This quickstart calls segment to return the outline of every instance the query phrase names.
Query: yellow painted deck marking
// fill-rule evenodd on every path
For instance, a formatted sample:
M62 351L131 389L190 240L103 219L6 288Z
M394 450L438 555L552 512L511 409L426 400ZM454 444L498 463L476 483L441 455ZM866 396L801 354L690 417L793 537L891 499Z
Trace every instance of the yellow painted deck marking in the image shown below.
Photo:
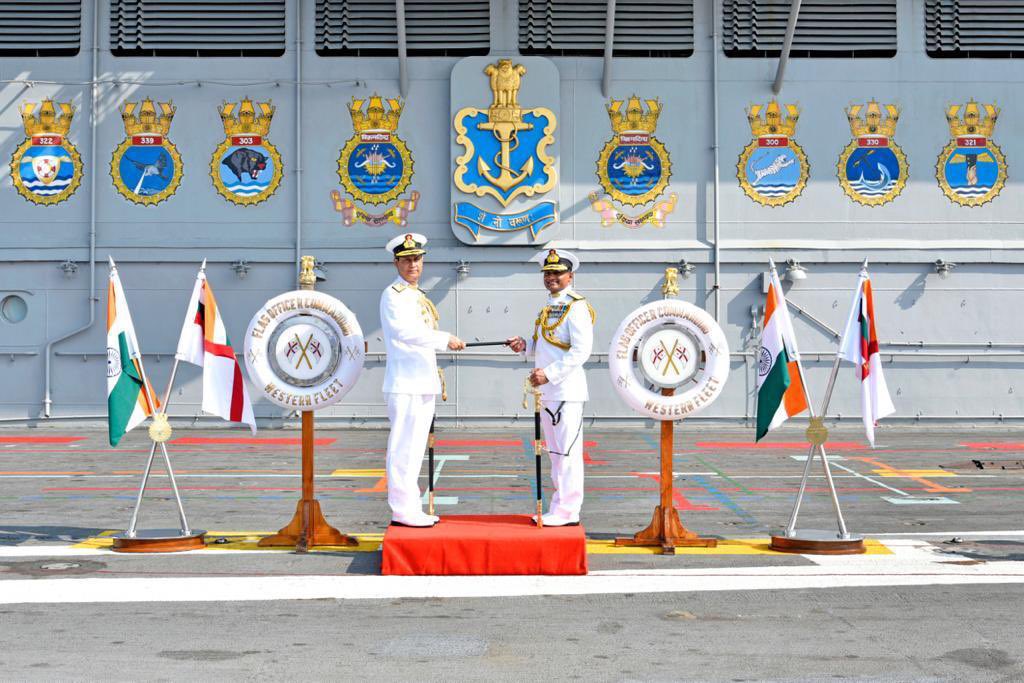
M909 478L932 477L956 477L957 473L939 469L877 469L872 472L882 477L897 477Z
M377 478L385 476L385 469L337 469L332 472L330 476L337 477L346 477L353 478L362 477Z
M770 538L758 538L756 539L720 539L716 548L692 547L676 547L675 555L787 555L770 549ZM661 554L661 547L644 547L614 546L614 541L605 539L587 539L587 554L594 554L652 555ZM872 539L865 539L866 554L871 555L892 554L892 551L879 541Z
M676 555L785 555L769 549L769 538L749 539L721 539L716 548L681 547L676 549ZM292 547L262 548L257 545L260 539L273 533L265 531L207 531L207 547L218 550L249 551L254 550L292 552ZM649 555L662 554L659 547L615 547L612 540L602 539L587 539L586 550L588 554ZM380 550L384 533L349 533L358 540L358 546L316 546L310 552L374 552ZM110 530L74 545L75 548L103 549L110 548L114 542L112 536L121 532ZM887 555L893 552L876 539L865 539L866 555ZM225 538L227 543L214 543L217 538Z

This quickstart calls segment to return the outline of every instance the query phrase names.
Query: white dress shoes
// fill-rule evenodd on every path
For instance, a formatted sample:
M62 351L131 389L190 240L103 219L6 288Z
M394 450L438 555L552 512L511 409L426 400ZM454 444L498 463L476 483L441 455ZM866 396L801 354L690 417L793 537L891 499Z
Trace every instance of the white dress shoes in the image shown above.
M542 514L542 525L545 526L559 527L564 526L579 526L579 519L574 520L551 513ZM531 519L536 524L537 519L535 514Z

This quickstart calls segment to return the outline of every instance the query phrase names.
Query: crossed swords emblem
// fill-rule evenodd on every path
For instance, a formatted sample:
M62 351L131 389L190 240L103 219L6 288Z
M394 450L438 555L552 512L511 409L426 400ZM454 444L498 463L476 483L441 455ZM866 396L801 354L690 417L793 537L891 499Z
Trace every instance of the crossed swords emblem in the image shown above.
M676 363L677 358L685 362L689 362L685 348L679 348L679 340L676 338L671 349L668 348L663 341L659 340L659 344L660 348L654 350L652 356L655 367L659 367L664 359L665 364L661 371L662 376L668 375L669 369L673 370L677 374L682 374L682 370Z
M304 360L309 369L313 370L313 365L308 353L315 355L318 359L322 358L322 353L319 342L315 340L311 332L304 344L296 333L294 339L289 341L286 353L286 357L291 359L294 354L299 353L298 357L295 362L295 369L298 370Z

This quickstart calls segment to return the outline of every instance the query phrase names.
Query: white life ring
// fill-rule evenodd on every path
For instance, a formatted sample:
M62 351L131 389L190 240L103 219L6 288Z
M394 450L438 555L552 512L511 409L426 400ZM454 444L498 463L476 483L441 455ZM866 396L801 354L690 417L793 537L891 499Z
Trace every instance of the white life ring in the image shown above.
M270 401L282 407L303 411L324 408L340 401L355 385L362 371L365 357L363 335L356 317L341 301L324 293L311 290L296 290L279 295L269 300L255 313L248 327L245 340L245 361L250 377Z
M658 420L677 420L703 410L719 396L727 379L730 361L729 348L723 331L711 315L693 304L673 299L666 299L647 304L632 311L618 326L609 349L609 369L614 387L622 399L637 412ZM648 383L664 389L677 389L681 386L689 386L684 391L668 396L647 388Z

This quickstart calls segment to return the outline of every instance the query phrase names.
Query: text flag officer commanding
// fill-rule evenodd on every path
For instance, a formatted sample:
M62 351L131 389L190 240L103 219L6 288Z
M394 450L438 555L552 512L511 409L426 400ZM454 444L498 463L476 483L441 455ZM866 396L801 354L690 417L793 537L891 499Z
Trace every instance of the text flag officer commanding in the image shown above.
M544 285L550 294L536 321L531 338L515 337L506 340L512 350L535 356L535 367L529 378L531 384L540 389L543 409L541 419L545 440L551 461L551 474L555 490L551 498L549 510L542 518L543 526L578 525L584 494L582 415L584 403L589 398L584 366L592 351L595 314L586 298L572 290L574 274L579 266L579 259L573 254L563 250L550 249L538 253L530 262L540 262Z
M380 312L386 355L386 372L383 386L391 428L388 439L386 468L389 505L392 511L392 522L405 526L432 527L440 518L423 512L418 480L423 460L437 395L442 391L436 359L436 351L464 349L466 344L454 335L438 330L438 311L419 288L427 239L418 233L407 233L390 240L385 248L393 257L398 276L383 292L380 302Z

